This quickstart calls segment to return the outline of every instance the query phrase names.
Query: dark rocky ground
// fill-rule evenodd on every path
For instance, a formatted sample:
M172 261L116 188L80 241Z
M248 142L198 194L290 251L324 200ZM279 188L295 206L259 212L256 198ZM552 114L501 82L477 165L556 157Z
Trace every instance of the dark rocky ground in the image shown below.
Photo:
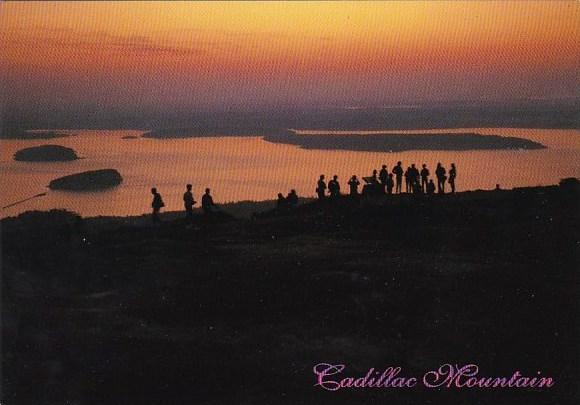
M555 186L490 192L469 192L426 199L398 196L379 204L342 200L335 204L306 203L290 213L269 212L252 219L196 216L192 224L176 218L156 227L143 220L115 218L82 219L64 211L32 212L2 221L3 404L319 404L577 404L579 399L579 206L578 189ZM369 389L328 392L314 386L313 366L318 362L346 363L350 374L363 374L371 367L402 366L406 375L420 376L444 363L477 363L483 376L510 376L516 369L531 377L539 370L557 381L551 389Z

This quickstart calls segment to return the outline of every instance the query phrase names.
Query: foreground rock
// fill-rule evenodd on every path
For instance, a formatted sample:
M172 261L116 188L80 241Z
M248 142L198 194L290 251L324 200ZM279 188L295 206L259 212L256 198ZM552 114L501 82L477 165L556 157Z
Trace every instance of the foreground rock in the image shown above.
M62 177L51 181L49 185L49 189L58 190L83 191L90 191L110 188L119 185L122 181L122 176L116 169L103 169L102 170L88 171L67 176Z
M43 146L32 147L19 150L14 155L14 160L21 161L37 162L38 161L69 161L76 160L79 158L76 153L72 148L65 147L58 145L41 145Z
M382 205L359 205L347 197L331 202L305 204L288 213L246 220L215 221L198 214L190 221L164 221L155 227L148 216L143 224L130 224L135 218L83 218L64 212L27 213L0 221L2 237L2 341L4 353L11 354L4 366L4 398L17 398L19 404L98 403L85 398L116 398L108 403L180 403L179 398L196 398L198 404L235 403L258 404L495 404L574 405L578 402L580 319L578 256L579 202L577 192L556 186L502 191L480 191L418 199L408 195L393 196ZM445 363L478 364L481 377L509 376L517 369L524 375L554 376L556 383L551 389L479 388L404 389L382 388L332 392L317 390L313 368L322 358L346 365L345 373L328 377L364 376L370 367L404 366L405 376L421 376Z

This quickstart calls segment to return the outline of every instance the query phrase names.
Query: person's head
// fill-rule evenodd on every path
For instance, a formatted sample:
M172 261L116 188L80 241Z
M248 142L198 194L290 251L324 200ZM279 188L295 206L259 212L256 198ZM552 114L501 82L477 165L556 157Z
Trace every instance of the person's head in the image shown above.
M338 178L337 174L336 176L335 174L333 177L333 180L337 180Z
M355 180L357 179L357 176L356 175L352 175L352 179Z
M156 188L152 188L151 191L152 194L156 194L157 193L157 189Z
M455 164L453 163L451 163L451 167L454 168L455 168Z
M296 190L294 189L293 189L289 192L292 194L296 194Z
M400 162L399 160L397 163L397 166L401 166L402 164L401 160Z
M284 198L282 193L278 193L278 199L283 199Z
M382 169L386 169L387 166L383 164L382 167Z
M325 175L321 174L323 175L320 175L320 180L324 180L325 179Z
M415 164L412 164L411 167L414 168L415 168Z
M210 188L206 188L205 190L205 194L210 194Z
M377 174L377 170L375 170L377 169L373 170L372 174L375 175Z
M425 168L426 168L426 164L422 164L422 167Z
M191 191L192 189L192 185L191 184L187 184L186 187L188 191Z
M441 167L441 163L439 161L437 164L437 167Z
M433 183L433 179L431 179L430 178L429 183Z

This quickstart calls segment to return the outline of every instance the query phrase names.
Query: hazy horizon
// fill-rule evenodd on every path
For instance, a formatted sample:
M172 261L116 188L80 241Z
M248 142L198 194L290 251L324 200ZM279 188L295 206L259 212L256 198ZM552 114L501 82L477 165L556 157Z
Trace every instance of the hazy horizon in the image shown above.
M163 121L205 112L298 111L380 109L385 110L417 106L428 108L433 105L464 104L484 106L498 104L577 102L579 73L577 57L580 53L580 2L454 2L415 2L223 3L95 2L3 2L0 6L0 40L3 56L0 62L3 121L28 125L61 121L75 125L107 126L107 118L118 126L139 126L163 125Z

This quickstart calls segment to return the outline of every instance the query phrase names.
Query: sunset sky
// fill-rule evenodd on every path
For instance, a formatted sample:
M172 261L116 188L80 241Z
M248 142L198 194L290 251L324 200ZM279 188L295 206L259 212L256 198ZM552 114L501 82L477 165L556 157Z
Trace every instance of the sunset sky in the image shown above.
M380 106L464 100L506 100L522 98L561 98L578 96L580 43L580 1L516 2L410 2L332 2L147 3L131 2L12 2L0 4L0 73L6 107L35 106L39 108L96 105L130 111L147 107L206 109L243 106Z

